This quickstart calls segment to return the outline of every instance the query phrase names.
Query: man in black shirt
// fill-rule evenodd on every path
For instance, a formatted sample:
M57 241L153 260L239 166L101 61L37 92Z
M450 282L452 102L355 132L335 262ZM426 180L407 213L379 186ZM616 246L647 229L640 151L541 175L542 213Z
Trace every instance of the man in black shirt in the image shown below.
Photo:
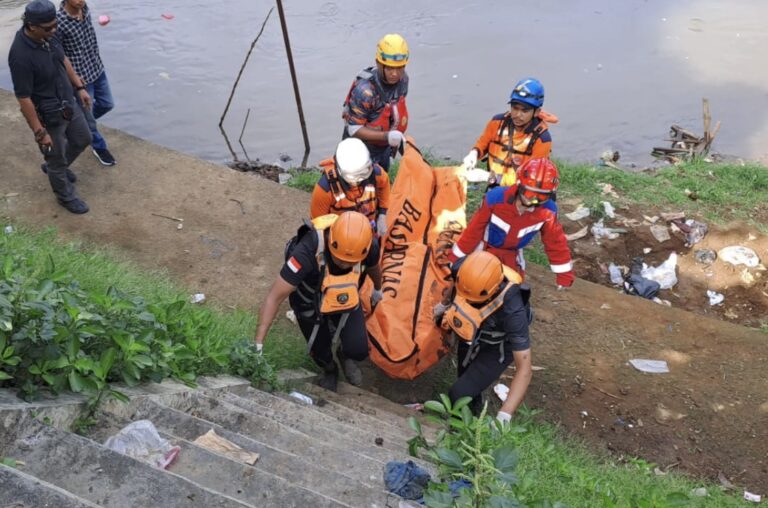
M259 323L255 339L257 351L261 351L268 331L282 302L287 298L303 334L307 340L310 356L325 373L320 385L335 392L338 376L338 367L333 357L332 346L335 337L341 340L337 352L348 381L356 386L362 382L362 375L355 362L368 357L368 336L358 290L365 274L372 279L374 287L370 302L374 307L383 297L381 290L382 282L380 269L378 265L379 247L367 218L359 212L345 212L339 216L333 215L322 216L313 220L314 229L303 229L295 242L291 242L287 248L286 261L261 308Z
M532 377L532 369L529 327L531 313L527 301L529 290L520 287L522 278L510 268L504 267L497 257L487 251L477 251L463 258L452 267L456 282L453 300L449 305L437 304L434 315L440 316L443 328L452 330L458 341L458 378L448 392L452 403L466 396L474 398L470 406L476 414L482 409L482 392L498 379L510 363L514 361L516 370L506 399L497 415L499 421L508 422L524 397Z
M58 202L70 212L78 214L86 213L89 209L86 203L78 198L74 185L77 177L68 167L90 143L91 135L81 106L75 99L75 91L84 107L91 108L91 101L84 84L64 54L61 44L54 36L56 31L56 7L48 0L34 0L25 7L23 26L17 33L10 49L8 60L16 96L23 114L45 159L42 169L47 172L50 184Z

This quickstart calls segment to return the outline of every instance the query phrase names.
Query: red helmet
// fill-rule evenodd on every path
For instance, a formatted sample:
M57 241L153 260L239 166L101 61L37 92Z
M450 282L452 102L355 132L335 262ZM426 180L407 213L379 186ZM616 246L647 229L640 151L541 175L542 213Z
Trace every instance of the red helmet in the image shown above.
M518 169L517 175L519 184L518 191L521 196L528 202L533 205L539 205L551 198L556 191L559 185L559 175L558 170L554 163L548 158L531 159Z

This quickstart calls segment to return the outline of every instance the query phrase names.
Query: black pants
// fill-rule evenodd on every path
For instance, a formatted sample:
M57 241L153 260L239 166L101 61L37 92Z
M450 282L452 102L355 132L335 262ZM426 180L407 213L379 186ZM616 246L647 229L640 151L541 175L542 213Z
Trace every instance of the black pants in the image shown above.
M470 408L476 416L482 409L482 392L498 379L504 371L513 361L513 350L510 342L504 342L504 360L500 363L501 355L500 346L482 343L476 356L465 368L463 365L470 346L464 341L460 341L458 347L458 378L451 387L449 391L449 397L453 403L465 396L469 396L473 398Z
M368 336L362 309L359 305L355 310L350 313L339 337L343 353L347 358L357 361L365 359L368 355ZM321 316L320 326L311 350L310 355L318 366L325 369L331 367L333 360L332 341L337 326L341 317L340 315ZM300 328L306 340L309 341L316 322L315 318L301 316L307 309L291 298L289 302L295 314Z
M66 170L91 142L91 134L82 108L79 103L75 102L72 107L73 111L72 117L69 121L63 120L57 125L46 128L51 137L53 145L53 150L45 159L48 166L47 175L52 189L59 202L70 202L78 197L74 185L67 179Z
M389 145L384 147L366 144L369 149L370 154L372 162L380 165L384 170L388 172L390 167L390 162L392 153L392 149Z

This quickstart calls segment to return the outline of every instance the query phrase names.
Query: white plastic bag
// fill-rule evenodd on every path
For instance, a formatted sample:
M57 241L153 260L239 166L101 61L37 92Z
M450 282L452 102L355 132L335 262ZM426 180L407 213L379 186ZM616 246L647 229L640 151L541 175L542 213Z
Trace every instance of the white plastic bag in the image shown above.
M748 267L755 267L759 265L760 259L753 249L736 245L723 248L718 253L718 258L724 261L734 265L742 264Z
M153 424L148 420L138 420L128 425L106 440L105 445L108 448L161 469L166 469L176 458L180 450L179 446L173 446L159 435Z
M641 273L643 278L655 281L659 283L661 289L669 289L676 285L678 281L676 274L677 253L672 252L667 260L657 267L648 266L644 264Z

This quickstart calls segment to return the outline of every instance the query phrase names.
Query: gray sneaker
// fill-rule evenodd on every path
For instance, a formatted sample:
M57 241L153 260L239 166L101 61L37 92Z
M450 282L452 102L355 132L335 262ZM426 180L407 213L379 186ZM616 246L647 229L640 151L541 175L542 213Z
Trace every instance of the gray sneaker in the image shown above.
M351 385L358 386L362 384L362 373L356 361L345 357L342 350L341 345L337 349L337 356L342 366L342 369L347 380Z

